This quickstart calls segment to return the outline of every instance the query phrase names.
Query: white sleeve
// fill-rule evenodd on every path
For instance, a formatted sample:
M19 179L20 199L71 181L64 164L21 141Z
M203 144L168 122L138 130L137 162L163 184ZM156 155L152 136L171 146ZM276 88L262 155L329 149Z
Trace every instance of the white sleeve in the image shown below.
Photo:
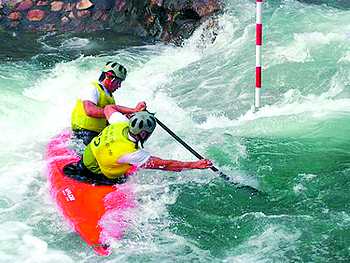
M83 102L85 100L90 101L97 105L99 100L99 93L97 89L98 88L93 88L89 87L88 89L84 89L80 97L80 98Z
M124 121L128 122L129 120L126 116L119 112L115 112L111 114L108 120L109 123L112 124L118 122L126 122Z
M150 153L142 149L140 149L135 152L121 156L117 162L120 163L128 163L136 166L139 167L141 166L148 161L151 156Z

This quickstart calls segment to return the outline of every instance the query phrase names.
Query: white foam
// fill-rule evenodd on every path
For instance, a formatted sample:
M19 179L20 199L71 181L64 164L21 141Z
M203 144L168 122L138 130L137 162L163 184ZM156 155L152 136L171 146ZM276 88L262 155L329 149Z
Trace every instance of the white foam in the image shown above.
M205 24L186 42L183 48L158 44L122 50L108 56L82 57L70 62L59 63L52 69L44 70L41 78L28 86L23 93L24 97L11 97L13 105L25 104L23 108L1 108L2 144L11 141L1 152L3 164L0 174L4 183L0 187L10 202L19 202L31 194L31 185L39 177L42 157L37 155L44 151L48 138L69 125L70 112L81 89L97 78L101 68L107 60L116 60L128 67L129 74L121 89L114 94L119 104L133 107L139 100L146 100L150 110L157 112L157 117L182 137L189 140L199 152L203 152L211 144L224 145L225 141L216 140L215 133L222 134L221 127L229 134L246 135L293 135L313 130L315 122L321 122L342 113L349 113L350 101L343 93L347 90L346 65L350 60L349 52L342 49L334 60L343 71L333 75L329 89L321 94L315 91L319 88L310 86L307 96L294 86L282 96L280 100L271 105L264 106L257 112L241 110L251 95L248 87L253 86L254 53L254 9L255 3L243 0L228 2L229 9L226 14L218 17L219 33L214 44L210 42L210 32L201 39ZM163 256L164 261L169 260L169 254L175 257L181 254L185 261L191 258L211 261L210 252L199 248L195 242L168 232L173 219L168 215L168 207L176 202L178 194L171 189L193 182L206 185L216 175L208 171L188 171L176 174L157 171L141 171L134 180L138 185L136 190L139 206L131 221L132 226L123 240L114 244L114 255L110 262L123 261L141 254L155 258ZM347 20L343 20L344 27L339 27L317 15L323 22L291 35L285 35L288 43L267 37L266 56L267 66L289 62L303 63L319 59L313 52L328 46L348 43L349 39ZM0 226L0 242L4 241L0 247L0 259L9 262L74 262L71 258L61 251L51 250L45 237L35 236L29 226L9 222ZM272 225L261 233L246 238L225 261L232 262L266 262L273 257L283 262L287 251L295 246L301 233ZM181 146L158 128L152 139L146 144L153 152L168 158L189 159L193 157ZM231 171L229 167L222 167L225 173L232 175L233 181L254 184L256 180L244 171ZM64 42L61 48L73 49L90 48L92 43L85 39L72 39ZM215 100L219 101L216 105L229 105L229 101L239 88L237 107L218 109L209 103ZM228 156L234 161L246 154L244 146L238 144L233 146L239 152ZM191 114L200 111L207 120L195 126ZM294 7L295 1L282 1L281 6L282 13L290 7ZM21 205L8 207L0 212L17 212ZM75 253L81 249L74 249L75 256L83 261L96 260ZM191 88L190 94L173 94L182 88ZM306 185L302 183L295 186L295 192L304 192ZM26 80L25 70L15 67L20 72L19 80ZM228 117L231 110L243 115L233 118ZM57 210L45 211L42 216L51 216ZM16 244L7 253L6 243ZM314 6L312 9L292 9L301 12L316 10ZM274 30L273 23L266 26L272 34ZM325 12L324 16L329 20L333 12ZM267 91L264 98L266 102L271 101ZM33 207L34 213L40 213L40 209ZM5 74L2 79L13 80ZM277 33L285 32L282 27ZM280 251L280 245L287 249ZM268 87L272 90L279 87Z
M60 49L78 49L87 48L90 43L91 43L89 39L76 37L73 37L73 38L63 41L63 42L60 47Z
M293 62L303 62L301 63L312 61L313 59L310 53L313 49L319 49L323 47L321 46L327 45L341 43L347 40L347 35L343 32L331 32L327 33L319 32L306 32L302 33L293 33L293 40L289 45L276 47L273 52L272 59L275 61L271 64L276 64L276 60L280 63L284 63L288 61Z
M297 240L300 238L301 234L299 231L293 230L295 231L287 230L285 227L276 225L270 225L265 231L260 234L251 236L248 240L244 241L230 253L233 256L229 256L223 261L226 262L249 263L250 262L258 263L269 262L273 261L280 262L288 261L288 252L295 249Z
M53 250L49 249L47 244L44 240L39 238L32 233L31 227L23 223L15 221L7 221L7 222L0 224L0 262L15 262L38 263L69 263L74 262L73 259L68 256L62 251Z
M350 51L347 51L338 61L337 63L349 63L350 61Z
M293 186L293 191L297 194L303 193L303 192L307 191L307 187L308 183L318 176L319 175L311 174L299 174L297 179L297 183Z
M242 134L244 126L252 128L252 125L256 125L255 132L264 135L268 134L272 135L276 132L283 131L300 131L301 124L305 127L324 120L328 118L332 118L339 113L350 113L350 99L332 99L343 91L344 86L336 81L329 90L319 96L312 95L302 96L296 90L290 90L284 94L284 100L273 105L262 106L256 113L254 110L250 110L238 118L233 120L232 120L225 116L209 116L206 121L198 126L203 129L226 128L235 128L230 130L236 132L239 126Z

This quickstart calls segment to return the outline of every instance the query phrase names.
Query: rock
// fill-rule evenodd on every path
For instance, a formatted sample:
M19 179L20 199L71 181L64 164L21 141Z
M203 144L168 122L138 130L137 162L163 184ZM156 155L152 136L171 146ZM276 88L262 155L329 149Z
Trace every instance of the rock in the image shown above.
M8 15L8 19L10 19L12 21L19 21L22 17L21 13L16 11L17 12L13 12Z
M115 7L115 9L119 12L123 11L126 6L126 1L124 0L116 0Z
M211 15L212 14L220 9L219 3L215 0L198 0L194 2L192 6L193 10L200 16L202 17Z
M30 10L27 14L27 19L30 21L41 21L45 16L45 11L38 9L32 9L34 10Z
M221 4L224 0L0 0L0 27L9 28L17 25L17 30L32 31L52 31L75 32L88 32L110 28L117 33L129 33L144 37L149 36L156 40L161 40L166 42L179 43L184 39L191 35L195 29L206 20L222 8ZM26 17L27 22L22 19Z
M38 1L36 5L39 6L46 6L50 3L47 1Z
M98 20L103 16L104 12L102 10L98 10L93 14L92 19L94 20Z
M41 26L40 29L41 31L50 32L56 31L56 27L55 24L45 24Z
M191 7L188 2L189 1L172 0L168 0L163 3L163 7L170 10L174 11L176 10L178 11L186 9L191 8Z
M24 0L23 2L19 3L19 4L16 8L17 11L25 11L29 9L33 6L33 2L30 0Z
M101 28L99 24L95 23L89 23L91 24L87 24L84 30L85 31L94 31L101 30Z
M101 17L100 19L105 22L105 20L106 22L109 17L107 13L104 13Z
M81 0L81 1L77 3L76 8L79 10L85 10L90 8L94 5L91 1L87 0Z
M114 6L116 4L116 0L96 0L98 1L94 1L94 8L98 10L111 10Z
M74 6L74 4L72 3L68 3L64 6L63 10L64 8L64 11L72 11Z
M6 1L6 3L10 8L14 8L18 3L22 2L22 0L8 0L10 1ZM5 4L5 1L2 3Z
M65 4L61 1L55 1L51 3L51 11L57 12L61 10L62 10L62 9L64 5Z
M61 18L61 24L66 24L71 20L67 17L65 16Z
M73 11L69 12L68 18L72 19L76 19L76 18L73 12L71 12Z
M19 21L14 21L10 23L10 28L15 28L19 25Z
M87 10L79 10L81 11L77 11L77 17L81 18L85 18L91 16L91 11Z
M157 5L158 6L162 6L163 2L163 0L150 0L150 5L152 6Z
M145 21L146 25L150 25L154 23L156 17L152 15L148 16L145 18Z

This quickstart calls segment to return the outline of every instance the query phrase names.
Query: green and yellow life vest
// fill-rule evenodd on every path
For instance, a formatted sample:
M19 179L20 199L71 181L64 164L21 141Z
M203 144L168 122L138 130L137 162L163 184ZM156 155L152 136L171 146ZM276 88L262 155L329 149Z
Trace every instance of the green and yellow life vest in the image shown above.
M83 156L83 163L90 171L96 174L102 174L110 179L115 179L126 174L127 171L131 168L131 164L117 163L117 160L123 155L132 153L138 150L137 144L128 139L128 122L120 122L109 125L99 135L95 137L85 149Z
M78 99L74 109L71 116L71 122L72 130L86 129L87 130L98 132L102 131L107 125L107 120L104 118L97 118L91 117L86 114L82 100ZM93 82L92 88L97 88L99 95L99 99L97 105L99 107L104 108L106 105L115 104L115 100L114 100L113 96L108 95L99 84L98 82Z

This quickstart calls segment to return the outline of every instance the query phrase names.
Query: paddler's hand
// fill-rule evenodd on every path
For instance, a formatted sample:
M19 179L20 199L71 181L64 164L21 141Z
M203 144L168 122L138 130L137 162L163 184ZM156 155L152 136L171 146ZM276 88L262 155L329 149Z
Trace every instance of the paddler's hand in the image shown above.
M135 110L135 112L143 111L146 110L146 106L147 108L146 103L145 101L141 101L143 102L139 102L136 107Z
M197 169L207 169L213 166L213 164L210 160L206 159L201 159L203 160L199 160L195 162L193 162L192 168Z

